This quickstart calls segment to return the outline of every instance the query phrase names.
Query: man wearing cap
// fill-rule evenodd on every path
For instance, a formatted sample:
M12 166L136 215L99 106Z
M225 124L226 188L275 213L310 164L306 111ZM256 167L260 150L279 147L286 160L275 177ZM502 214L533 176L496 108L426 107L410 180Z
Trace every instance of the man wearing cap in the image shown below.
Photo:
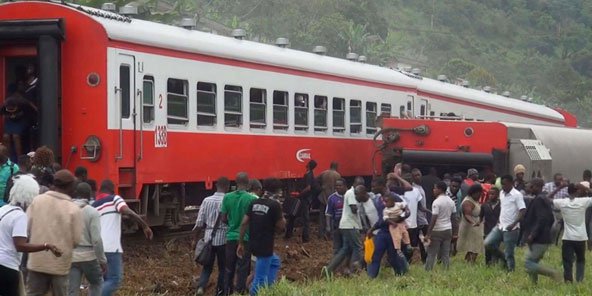
M54 296L68 295L68 277L72 261L74 247L79 244L82 235L83 219L81 210L72 200L76 186L75 178L68 170L59 170L54 177L54 184L53 189L36 197L28 208L27 213L31 244L43 244L47 242L56 242L56 246L63 252L62 257L57 257L48 252L29 253L27 266L28 272L27 289L27 295L43 295L51 291Z
M517 164L514 168L515 181L514 182L514 188L519 191L524 195L525 193L526 186L526 182L524 179L524 175L525 177L526 170L525 166L521 164Z

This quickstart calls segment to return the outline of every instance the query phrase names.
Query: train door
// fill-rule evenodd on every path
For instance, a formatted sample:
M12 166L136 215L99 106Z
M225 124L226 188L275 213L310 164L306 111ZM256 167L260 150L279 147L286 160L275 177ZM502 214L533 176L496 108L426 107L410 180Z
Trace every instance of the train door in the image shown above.
M0 93L2 102L8 97L16 98L23 110L29 110L28 115L13 121L8 126L2 126L2 132L11 134L9 141L5 141L11 153L13 160L18 155L34 149L39 146L44 145L53 150L57 160L61 161L61 137L60 133L61 123L60 117L61 95L61 43L65 35L62 19L50 20L6 20L0 21ZM17 112L13 118L19 118L23 113Z
M114 90L116 100L119 107L119 124L116 159L118 163L119 171L119 194L127 198L131 198L135 197L135 188L136 180L135 176L136 156L135 158L137 141L136 143L137 116L136 107L137 101L135 93L136 87L136 77L135 56L126 54L118 54L117 58L116 81L116 86Z

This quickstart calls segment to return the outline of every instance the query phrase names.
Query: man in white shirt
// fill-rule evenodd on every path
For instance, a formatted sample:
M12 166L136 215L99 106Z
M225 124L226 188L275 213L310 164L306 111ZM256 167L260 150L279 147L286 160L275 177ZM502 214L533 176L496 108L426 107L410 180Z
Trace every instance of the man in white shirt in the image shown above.
M569 180L565 179L561 173L556 173L553 178L553 182L547 182L543 188L543 192L553 199L563 199L569 197L567 187L561 185L564 184L568 184ZM564 227L563 222L563 218L560 210L554 207L553 210L554 218L555 220L551 230L551 235L553 240L556 245L558 245L559 237Z
M350 263L355 267L361 267L361 251L362 245L360 237L360 231L362 230L362 226L358 212L358 201L356 200L356 196L369 196L364 185L357 185L364 180L360 178L356 178L354 182L354 187L346 192L344 196L344 202L342 215L339 226L339 230L342 236L342 247L333 257L327 266L323 267L323 272L329 277L332 275L333 271L351 256Z
M515 270L515 264L514 251L519 239L520 226L519 222L523 217L526 211L523 195L519 191L514 188L514 181L512 175L506 175L501 178L502 190L500 193L500 216L498 225L489 233L484 242L485 246L491 253L494 258L505 260L506 268L510 271ZM503 241L505 248L503 254L499 249L499 244Z
M428 227L428 233L425 238L426 242L429 244L427 252L427 258L425 266L426 271L431 271L435 265L437 256L439 256L443 265L446 269L449 267L450 255L450 250L452 238L452 219L456 214L456 209L454 201L448 196L445 193L447 189L447 185L443 182L437 182L434 188L434 196L437 196L432 205L432 218Z
M561 211L563 218L565 228L563 233L562 254L564 273L564 282L573 282L573 268L574 254L576 258L576 281L579 282L583 281L585 268L585 258L586 242L588 238L585 221L586 210L592 206L592 198L588 197L584 197L576 198L576 196L582 196L581 192L586 190L578 190L578 186L584 187L584 185L569 184L569 186L564 185L557 187L559 190L567 187L568 191L569 197L564 199L553 199L554 207Z

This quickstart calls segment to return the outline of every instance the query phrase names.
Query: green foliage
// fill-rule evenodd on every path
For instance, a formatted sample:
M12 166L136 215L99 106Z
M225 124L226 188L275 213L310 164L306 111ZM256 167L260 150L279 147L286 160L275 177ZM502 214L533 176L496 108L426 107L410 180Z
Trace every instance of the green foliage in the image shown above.
M316 295L320 296L337 295L367 295L371 296L394 295L448 295L452 296L461 295L493 295L508 296L537 295L541 296L568 295L592 295L592 287L586 279L583 284L567 284L555 282L548 278L540 277L538 285L531 283L524 269L524 254L527 248L517 249L516 260L516 271L512 273L504 272L499 266L487 268L483 262L483 255L478 258L480 262L474 266L464 262L461 254L453 258L450 269L446 271L439 265L431 272L426 272L421 265L412 265L409 273L402 277L394 277L392 269L382 268L380 275L377 279L371 280L364 274L349 278L337 278L331 281L321 280L313 280L303 283L291 283L284 279L271 288L262 290L259 295L264 296L301 296ZM561 255L560 248L552 246L541 263L561 271ZM586 271L587 279L592 273L592 266L588 264Z

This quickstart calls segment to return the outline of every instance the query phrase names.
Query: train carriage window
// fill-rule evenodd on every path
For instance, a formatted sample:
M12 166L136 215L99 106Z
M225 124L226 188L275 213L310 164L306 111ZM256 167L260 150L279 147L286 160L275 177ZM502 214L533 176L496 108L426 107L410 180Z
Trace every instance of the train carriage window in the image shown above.
M320 96L316 95L314 98L314 125L315 131L321 132L325 132L327 129L327 96Z
M332 123L334 133L343 133L345 130L345 99L341 98L334 97L333 100L333 125Z
M189 120L188 117L188 82L184 80L170 78L167 81L167 120L168 124L187 124Z
M405 106L401 105L400 108L399 114L400 118L404 118L406 114L405 110Z
M382 104L381 105L381 114L382 114L390 116L392 111L392 106L393 105L384 103Z
M355 134L357 134L361 132L362 128L362 105L360 100L351 100L350 103L350 133Z
M407 111L411 111L412 109L412 103L413 102L409 101L407 103Z
M143 99L142 104L143 108L143 123L152 123L154 120L154 78L150 76L144 76L143 81L143 94L142 92Z
M273 91L273 126L274 130L288 130L288 92L282 91Z
M371 102L366 102L366 133L371 135L375 133L377 129L376 130L377 109L377 103Z
M197 84L196 108L197 114L197 126L215 126L217 121L216 116L216 99L217 87L215 83L199 82Z
M119 70L119 90L121 93L121 118L130 118L130 113L131 115L130 108L130 65L121 64Z
M266 90L262 89L254 88L250 88L250 128L266 128Z
M225 88L224 98L225 98L224 104L225 106L225 117L224 121L226 127L238 127L242 126L242 87L238 86L226 85Z
M308 94L296 93L294 97L295 113L295 130L300 131L308 131L308 108L309 110Z

